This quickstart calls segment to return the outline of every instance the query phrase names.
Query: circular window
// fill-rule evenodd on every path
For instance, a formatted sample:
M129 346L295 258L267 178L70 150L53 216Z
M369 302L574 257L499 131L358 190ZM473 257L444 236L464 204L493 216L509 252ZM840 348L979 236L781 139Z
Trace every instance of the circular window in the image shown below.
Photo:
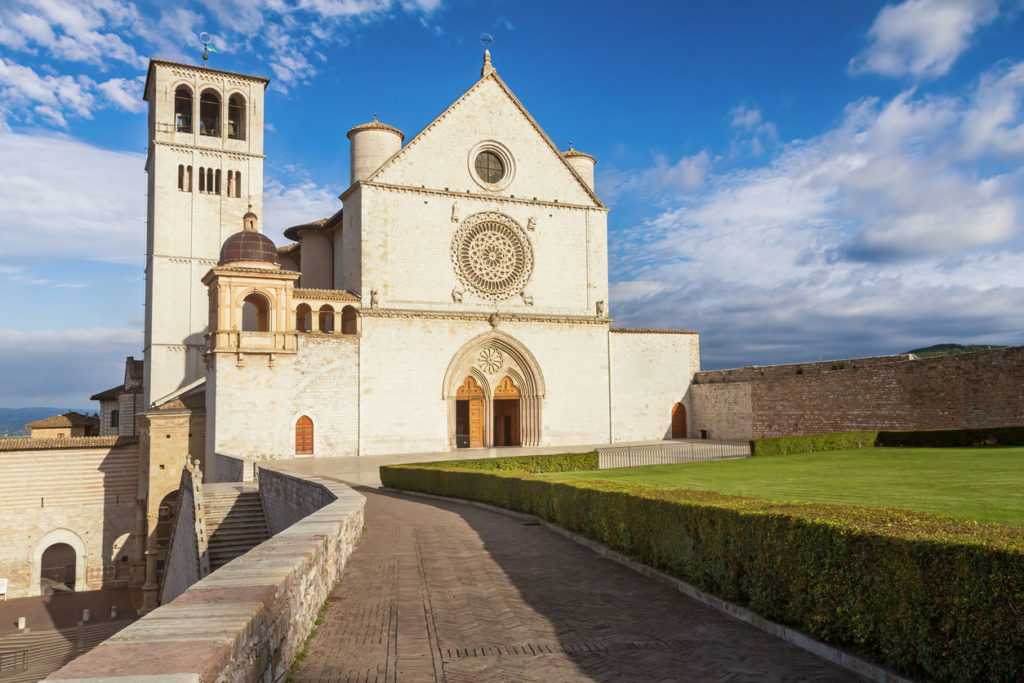
M490 151L484 151L477 155L475 162L475 168L479 177L489 184L495 184L501 181L505 174L504 166L499 156Z
M522 290L532 273L533 261L532 249L524 232L511 218L498 213L482 213L469 217L453 238L451 251L454 269L462 282L482 297L493 300L507 298Z
M478 143L471 149L467 160L470 177L481 187L489 191L499 191L505 189L512 183L515 173L515 163L510 151L502 144L493 140L486 140Z

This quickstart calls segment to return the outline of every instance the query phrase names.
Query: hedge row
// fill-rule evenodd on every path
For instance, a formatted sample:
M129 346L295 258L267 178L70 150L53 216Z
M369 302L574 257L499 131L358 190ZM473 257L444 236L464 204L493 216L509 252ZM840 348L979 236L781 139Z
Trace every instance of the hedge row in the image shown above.
M899 447L956 447L979 446L1011 446L1024 445L1024 426L969 429L882 431L856 431L758 439L750 440L751 454L755 456L767 456L819 452L876 446Z
M577 453L535 456L521 456L443 461L420 464L421 466L442 469L497 470L513 472L536 473L580 471L598 469L598 454L596 450L584 453Z
M815 638L847 648L909 676L926 680L1024 680L1024 528L959 523L947 518L890 510L782 502L587 480L554 481L534 475L497 470L490 472L411 464L380 468L385 486L485 502L543 518L730 601L745 605L767 618L799 628Z

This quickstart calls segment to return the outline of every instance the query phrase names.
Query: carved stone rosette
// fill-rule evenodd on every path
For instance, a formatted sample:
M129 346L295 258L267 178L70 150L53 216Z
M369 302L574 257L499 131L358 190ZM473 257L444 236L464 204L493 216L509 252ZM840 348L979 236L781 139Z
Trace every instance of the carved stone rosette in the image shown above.
M532 274L534 262L533 250L525 231L514 219L496 212L482 212L467 217L455 234L451 246L451 255L453 268L457 276L467 289L485 299L500 300L506 299L522 291Z

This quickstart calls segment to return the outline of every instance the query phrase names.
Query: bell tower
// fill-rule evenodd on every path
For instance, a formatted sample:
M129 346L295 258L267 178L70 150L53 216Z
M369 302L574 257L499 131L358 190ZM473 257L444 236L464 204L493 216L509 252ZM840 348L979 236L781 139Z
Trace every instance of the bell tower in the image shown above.
M208 294L201 278L217 263L222 244L241 225L243 215L250 209L262 215L264 91L270 79L151 59L143 96L149 107L149 144L147 160L148 192L146 263L145 354L144 400L146 405L206 375L203 359L208 325Z

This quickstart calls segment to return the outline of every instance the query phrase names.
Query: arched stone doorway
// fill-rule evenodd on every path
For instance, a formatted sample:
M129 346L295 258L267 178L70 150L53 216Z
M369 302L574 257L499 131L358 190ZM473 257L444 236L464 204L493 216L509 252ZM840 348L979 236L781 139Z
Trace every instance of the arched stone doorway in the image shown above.
M164 496L158 508L158 516L155 530L157 554L156 570L158 582L162 577L166 564L173 527L178 507L179 490L175 489Z
M671 418L671 434L672 438L687 438L687 423L685 406L681 403L675 403L672 409Z
M44 550L41 560L40 593L44 595L62 592L73 592L76 581L76 554L74 549L71 545L64 543L55 543Z
M62 567L63 577L58 577L51 571L46 585L52 589L55 578L61 578L68 590L81 591L86 590L86 568L87 550L83 539L75 532L69 529L59 528L48 532L33 545L30 561L30 575L29 596L37 596L43 594L43 586L44 568L51 570ZM48 552L52 548L56 549L52 552ZM65 548L55 548L62 545Z
M455 354L447 369L441 393L448 404L450 448L483 447L518 445L533 446L540 445L542 431L541 412L545 389L542 373L532 354L519 340L496 330L476 337L466 344Z

